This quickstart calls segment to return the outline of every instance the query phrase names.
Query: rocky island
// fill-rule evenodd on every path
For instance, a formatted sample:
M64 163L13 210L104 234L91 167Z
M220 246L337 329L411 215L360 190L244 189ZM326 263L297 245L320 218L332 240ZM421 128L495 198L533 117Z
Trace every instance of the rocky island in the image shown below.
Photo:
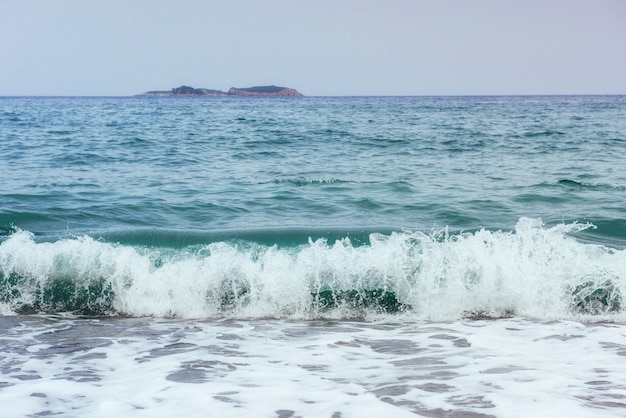
M158 96L162 97L177 96L205 96L214 97L239 96L284 97L289 96L296 97L301 97L303 94L294 89L272 85L268 86L258 86L246 88L238 88L232 87L226 92L219 90L200 88L195 88L185 85L166 91L149 91L135 96Z

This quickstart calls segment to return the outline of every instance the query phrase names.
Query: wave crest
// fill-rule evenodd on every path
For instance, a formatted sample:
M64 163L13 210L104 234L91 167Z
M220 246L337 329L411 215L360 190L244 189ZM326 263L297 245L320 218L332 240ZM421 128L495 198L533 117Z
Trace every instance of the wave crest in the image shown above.
M174 317L236 318L267 317L296 318L362 318L380 314L391 314L408 319L444 320L470 316L486 317L518 315L537 318L565 318L583 315L624 315L622 296L626 290L626 251L578 241L571 235L594 226L587 224L562 224L547 229L539 219L521 218L513 231L492 231L483 229L472 233L449 234L446 230L431 234L416 232L375 233L370 235L369 244L354 246L348 237L330 242L326 239L309 240L308 244L282 248L243 241L224 241L178 249L163 249L107 243L85 236L53 242L37 242L31 232L17 231L0 244L0 301L4 312L57 312L70 311L87 314Z

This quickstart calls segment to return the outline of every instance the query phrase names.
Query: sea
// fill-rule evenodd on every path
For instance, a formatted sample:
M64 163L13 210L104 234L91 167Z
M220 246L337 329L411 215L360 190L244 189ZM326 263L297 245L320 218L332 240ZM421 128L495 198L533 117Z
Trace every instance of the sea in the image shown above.
M626 417L626 96L448 96L438 97L0 97L0 415L4 417L455 417Z

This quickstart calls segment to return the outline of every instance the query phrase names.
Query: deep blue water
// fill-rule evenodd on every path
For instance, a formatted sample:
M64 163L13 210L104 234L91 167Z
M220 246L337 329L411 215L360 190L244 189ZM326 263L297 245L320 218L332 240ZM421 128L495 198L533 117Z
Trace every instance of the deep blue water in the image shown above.
M600 310L621 311L621 295L626 289L626 167L626 96L540 97L156 98L0 98L0 300L8 311L87 311L144 315L219 316L226 312L256 316L253 307L301 296L258 314L271 316L310 315L350 304L369 310L371 298L386 309L430 316L435 294L455 305L459 301L447 293L466 287L460 310L534 312L541 308L515 305L514 293L532 283L551 283L547 289L533 288L535 293L558 292L559 312L571 312L577 287L592 282L590 294L602 288L609 293ZM182 286L197 296L188 311L189 298L174 295ZM510 294L501 304L476 295Z

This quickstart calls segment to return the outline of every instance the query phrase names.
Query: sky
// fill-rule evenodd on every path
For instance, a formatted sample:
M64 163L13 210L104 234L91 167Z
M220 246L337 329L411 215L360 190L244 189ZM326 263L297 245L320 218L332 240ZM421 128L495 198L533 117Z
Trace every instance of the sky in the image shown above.
M626 0L228 0L0 0L0 96L64 95L125 96L152 90L166 90L183 85L223 90L235 87L274 85L293 87L308 96L400 95L583 94L626 94Z

